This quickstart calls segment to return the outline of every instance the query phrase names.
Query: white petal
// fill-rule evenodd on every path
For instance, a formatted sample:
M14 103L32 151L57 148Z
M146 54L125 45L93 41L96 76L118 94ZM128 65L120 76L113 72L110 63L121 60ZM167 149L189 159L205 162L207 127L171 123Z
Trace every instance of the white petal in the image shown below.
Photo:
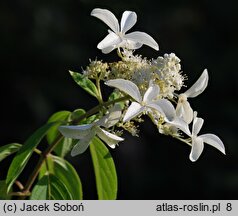
M98 49L101 49L105 52L103 53L108 53L114 49L121 41L120 37L113 32L110 32L97 46Z
M221 141L219 137L213 134L205 134L198 136L203 139L204 142L216 148L222 152L224 155L225 153L225 148L223 142Z
M136 102L132 102L128 109L127 110L127 111L123 119L123 122L126 122L130 120L138 115L143 112L145 108L138 103Z
M106 128L109 128L116 124L120 119L122 114L121 111L121 106L119 104L115 104L112 108L108 110L109 113L102 118L102 119L97 122L97 125L100 125Z
M184 94L186 94L186 96L191 98L195 97L203 92L207 86L208 82L208 73L207 69L205 69L202 74L199 78Z
M81 153L85 152L89 145L91 140L95 135L95 132L94 131L90 133L82 139L77 142L74 146L71 151L71 156L73 156L73 157L79 154L83 154Z
M145 93L143 98L143 102L148 103L149 103L156 99L159 94L160 90L159 86L157 85L151 84Z
M117 19L113 13L106 9L103 9L97 8L92 10L91 15L96 17L101 20L110 27L113 31L117 33L118 31L119 33L119 24Z
M192 134L196 136L199 132L200 131L202 126L204 122L205 121L201 118L196 117L196 115L195 113L193 121Z
M192 147L189 158L190 158L191 161L194 162L199 158L202 152L204 147L203 140L201 138L197 137L195 137L192 142Z
M115 147L118 143L119 142L124 140L124 139L120 137L115 135L115 134L110 133L107 131L100 128L97 128L97 132L96 132L99 138L103 140L109 147L114 148L115 148Z
M165 114L160 106L157 102L157 101L149 103L145 106L153 109L154 109L160 113L161 115L165 116Z
M178 101L176 108L176 116L181 117L182 119L184 111L183 102Z
M128 80L120 79L115 79L107 81L104 83L109 86L117 88L125 93L129 95L135 100L140 103L142 102L142 98L139 90L137 86L132 82Z
M176 117L171 121L168 121L167 123L173 126L174 126L179 129L185 133L189 136L191 136L191 133L189 129L188 125L183 119Z
M113 50L117 48L117 46L113 45L115 46L110 46L103 49L102 48L102 53L107 54L111 52Z
M135 12L129 11L125 11L122 16L121 23L121 31L123 34L133 27L137 21L137 16Z
M172 121L174 119L175 115L175 109L173 105L169 100L165 99L160 99L158 100L152 104L158 104L156 105L160 107L160 109L162 109L165 119L165 121Z
M124 37L127 39L131 40L135 42L140 42L138 43L144 44L151 47L152 48L158 51L159 49L159 47L157 43L151 36L144 32L136 31L125 35Z
M79 139L81 139L88 135L91 131L93 126L95 125L93 124L84 124L86 125L69 126L61 126L57 129L61 132L61 134L64 136L68 138Z
M193 118L193 111L188 101L183 101L181 104L180 101L177 105L176 110L176 115L182 118L182 119L189 124L192 122Z

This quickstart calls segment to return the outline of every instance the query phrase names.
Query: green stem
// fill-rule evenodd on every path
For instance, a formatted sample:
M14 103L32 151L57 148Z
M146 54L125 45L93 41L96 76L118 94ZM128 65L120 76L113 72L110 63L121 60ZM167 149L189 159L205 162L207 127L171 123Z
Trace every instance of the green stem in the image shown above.
M99 95L98 96L98 100L100 104L103 104L102 93L101 94L100 80L100 76L99 78L97 77L96 81L96 85Z
M49 199L51 198L51 186L50 182L49 169L49 165L47 159L46 161L46 167L48 175L47 174L48 182L47 180L48 184L48 192L47 190Z
M186 139L184 139L176 135L170 134L172 137L177 139L189 145L190 146L192 146L191 141L191 139L190 138ZM156 125L156 122L155 122L153 117L150 113L148 114L153 123Z
M30 192L24 193L26 192L10 192L9 195L12 196L17 196L21 198L21 199L25 199L26 197L31 195L31 193Z
M41 150L40 150L36 148L35 147L34 152L37 153L39 155L43 154L42 153Z
M58 143L62 140L63 136L62 135L58 135L54 142L50 145L49 145L47 149L43 152L42 153L38 162L36 166L25 185L23 192L24 193L28 194L30 191L30 189L38 175L38 174L43 163L52 150L56 147Z
M41 167L47 157L60 142L63 138L64 137L60 134L59 134L52 144L48 146L48 148L44 151L43 151L37 164L35 168L31 174L25 186L23 191L19 193L20 198L23 199L30 194L30 190L34 182L37 177ZM83 115L82 115L77 119L69 123L73 125L78 123L89 116L90 116L96 113L102 109L103 107L107 107L112 104L123 101L127 100L131 97L128 96L126 96L114 100L102 103L91 109L86 113ZM25 194L25 196L23 195L21 194Z
M17 180L16 182L15 180L15 183L21 191L22 189L23 191L24 187L21 182Z
M177 139L189 145L189 146L193 146L192 145L190 141L190 139L183 139L177 136L172 135L172 137Z

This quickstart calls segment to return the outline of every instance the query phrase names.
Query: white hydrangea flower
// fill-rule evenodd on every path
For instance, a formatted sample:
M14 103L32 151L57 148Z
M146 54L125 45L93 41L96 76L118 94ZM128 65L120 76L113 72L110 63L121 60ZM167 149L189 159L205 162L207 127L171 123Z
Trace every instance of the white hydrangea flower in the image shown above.
M189 158L190 158L191 161L194 162L198 159L202 152L204 148L204 143L206 143L216 148L222 152L224 155L225 153L225 148L223 143L218 136L209 133L209 134L198 135L204 122L205 121L201 118L198 118L197 116L197 112L194 112L193 125L192 130L192 134L186 134L189 135L192 139L192 147Z
M119 79L113 79L115 80L110 80L105 83L106 85L117 88L127 94L131 96L135 101L131 103L123 119L124 122L128 121L142 113L147 112L152 112L151 108L152 109L160 113L160 115L163 115L165 122L166 122L172 126L174 126L178 128L187 133L189 133L188 125L180 118L176 116L176 114L175 109L170 101L166 99L159 99L160 90L158 85L156 85L151 82L149 87L142 98L142 97L138 88L133 82L127 80Z
M123 13L120 25L120 27L117 19L113 13L106 9L95 8L91 13L91 15L96 17L101 20L110 27L109 33L97 46L97 48L102 50L102 52L106 54L119 47L130 49L138 49L144 44L151 47L156 50L159 50L159 47L157 43L151 36L144 32L137 31L130 33L126 34L126 32L132 28L135 24L137 20L137 16L135 12L130 11L126 11Z
M159 92L159 88L157 85L151 84L147 90L142 98L141 94L138 87L132 82L128 80L120 79L113 79L115 80L110 80L105 82L106 85L117 88L121 91L131 96L135 101L136 102L132 102L127 111L123 119L124 122L128 121L142 113L149 111L152 107L152 109L156 109L158 112L163 113L162 109L158 106L158 101L164 101L161 103L165 103L170 102L164 99L158 99Z
M187 102L187 98L192 98L197 96L203 92L207 86L208 82L208 73L207 69L205 69L202 74L199 78L187 91L183 93L178 96L178 103L176 108L176 112L178 116L182 117L188 124L192 122L193 116L193 111L188 101Z
M116 124L119 120L121 116L121 110L120 106L117 104L111 109L110 109L108 114L98 121L90 124L81 125L73 126L60 126L59 129L63 136L70 138L76 139L80 140L75 144L71 152L71 156L75 156L84 152L85 152L89 145L93 137L96 135L108 145L109 147L114 148L118 143L119 142L124 140L124 139L101 128L101 127L108 128L109 128Z
M177 116L176 111L173 105L169 100L168 102L170 103L161 103L159 100L158 104L163 111L164 119L164 121L167 123L163 126L169 127L171 131L175 132L178 128L179 129L185 133L187 134L191 134L190 133L188 125L181 117Z

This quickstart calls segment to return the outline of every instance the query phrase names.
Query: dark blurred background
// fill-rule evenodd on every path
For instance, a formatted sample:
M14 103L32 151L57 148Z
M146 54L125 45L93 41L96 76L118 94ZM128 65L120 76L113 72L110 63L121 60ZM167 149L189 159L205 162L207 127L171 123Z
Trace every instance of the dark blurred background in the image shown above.
M126 0L117 1L107 0L20 0L18 1L0 1L0 8L1 91L1 145L13 142L23 143L30 134L47 121L48 117L53 113L60 110L73 110L80 107L87 110L96 105L96 101L81 90L73 81L69 75L68 70L80 71L87 66L89 59L102 59L106 61L113 61L118 59L115 51L105 56L96 47L97 43L107 34L107 26L99 20L90 16L91 10L97 7L110 9L120 19L122 12L126 10L136 11L138 18L138 22L132 30L139 30L149 33L160 45L159 53L145 46L136 52L150 58L154 58L165 53L175 52L182 62L182 70L188 75L187 86L191 86L200 75L204 68L208 69L210 78L208 87L204 93L198 97L190 100L193 107L205 121L202 133L210 132L218 135L223 141L226 147L227 156L207 145L200 159L195 163L190 162L189 157L190 149L187 145L168 137L159 134L153 124L146 118L141 127L140 137L138 138L125 134L126 140L117 148L111 152L115 160L118 173L119 186L118 199L238 199L238 145L236 136L237 126L238 71L235 65L237 61L238 35L237 31L238 25L237 1L233 0L219 1L211 0L207 1L203 0L198 1ZM85 199L96 199L95 184L90 156L88 152L75 158L67 157L79 172L83 183ZM9 165L11 157L0 164L1 178L3 178Z

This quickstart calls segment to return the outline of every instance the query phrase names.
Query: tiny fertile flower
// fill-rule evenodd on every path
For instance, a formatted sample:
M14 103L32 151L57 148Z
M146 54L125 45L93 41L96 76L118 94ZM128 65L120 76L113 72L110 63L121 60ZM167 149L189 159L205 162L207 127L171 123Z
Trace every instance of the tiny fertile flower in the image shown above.
M106 9L95 8L91 13L91 15L96 17L101 20L110 27L109 34L98 44L97 48L102 50L103 53L108 53L115 49L120 47L130 49L138 49L144 44L151 47L156 50L159 50L159 47L157 43L151 36L144 32L137 31L130 33L126 34L126 32L134 26L137 20L137 16L135 12L130 11L126 11L123 13L120 25L120 27L117 19L113 13Z
M200 131L204 121L202 118L198 118L197 116L197 112L194 112L193 125L192 130L192 134L188 134L192 139L192 147L190 155L190 160L194 162L195 161L198 159L202 152L204 147L204 143L206 143L216 148L222 152L224 155L225 153L225 148L222 141L221 141L219 137L213 134L205 134L197 136Z
M155 74L156 78L159 82L158 83L161 89L161 94L165 97L169 98L173 98L174 94L174 90L179 91L183 85L184 78L181 72L181 70L180 59L173 53L169 53L171 54L164 54L164 57L160 56L156 59L152 61L152 65L155 66Z
M101 128L101 127L108 128L116 124L119 120L121 116L121 110L119 105L115 105L109 112L108 114L98 121L90 124L79 125L75 126L61 126L59 127L59 131L66 137L70 138L77 139L79 140L73 148L70 155L75 156L81 154L87 149L91 141L95 135L96 135L106 143L109 147L114 148L118 143L119 142L124 140L124 139L113 134Z
M202 74L196 82L184 93L179 95L178 98L178 103L176 108L176 112L178 116L182 117L188 124L192 122L193 116L193 111L188 101L187 102L187 98L192 98L197 96L203 92L207 86L208 82L208 74L207 69L205 69Z

